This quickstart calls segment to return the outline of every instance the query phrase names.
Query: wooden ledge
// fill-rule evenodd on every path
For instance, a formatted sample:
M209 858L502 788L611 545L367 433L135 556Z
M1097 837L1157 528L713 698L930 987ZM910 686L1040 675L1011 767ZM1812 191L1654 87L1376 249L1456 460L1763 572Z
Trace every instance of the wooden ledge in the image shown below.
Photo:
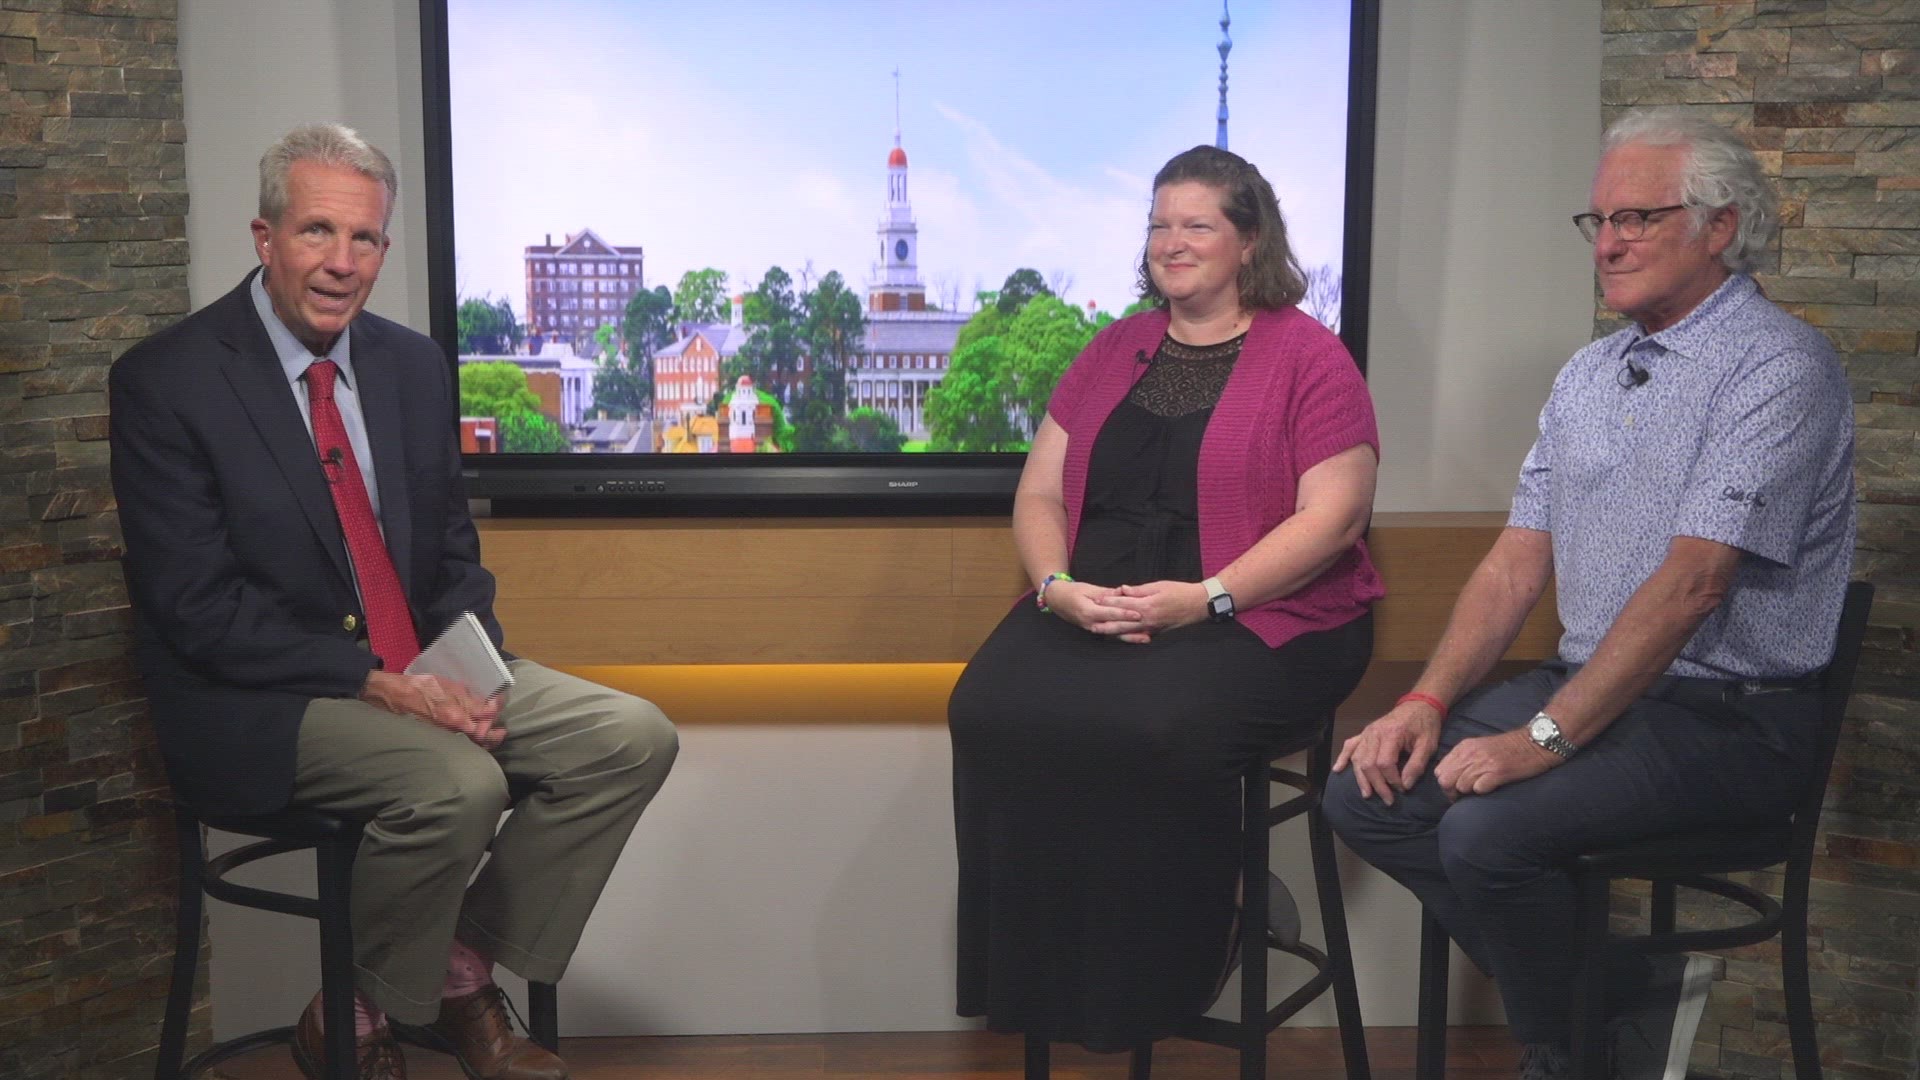
M486 519L479 522L486 561L499 579L498 611L514 651L554 666L860 664L961 664L1026 589L1006 520L974 518L753 519ZM1390 595L1376 607L1376 659L1419 662L1429 655L1461 586L1505 522L1500 513L1389 513L1376 516L1369 543ZM1551 592L1526 624L1508 659L1537 659L1551 655L1559 632Z

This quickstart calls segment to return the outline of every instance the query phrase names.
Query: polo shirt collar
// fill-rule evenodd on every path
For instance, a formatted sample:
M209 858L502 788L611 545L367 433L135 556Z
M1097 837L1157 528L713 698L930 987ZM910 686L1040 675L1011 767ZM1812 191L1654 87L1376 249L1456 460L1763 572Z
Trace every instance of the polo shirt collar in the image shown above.
M1720 324L1759 291L1752 277L1744 273L1734 273L1682 319L1674 324L1652 335L1641 333L1637 325L1627 347L1631 348L1643 341L1652 342L1668 352L1691 356L1700 355L1711 341L1717 338Z

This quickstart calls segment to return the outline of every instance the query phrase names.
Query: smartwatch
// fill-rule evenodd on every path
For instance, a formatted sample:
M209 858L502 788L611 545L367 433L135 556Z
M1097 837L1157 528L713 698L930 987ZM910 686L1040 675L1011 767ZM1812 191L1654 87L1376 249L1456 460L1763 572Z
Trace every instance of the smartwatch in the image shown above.
M1526 731L1529 738L1534 744L1543 748L1565 760L1577 753L1579 748L1563 735L1556 721L1544 712L1538 712L1527 724Z
M1219 577L1206 578L1202 583L1207 592L1207 608L1209 621L1224 622L1235 618L1235 606L1231 594L1227 592Z

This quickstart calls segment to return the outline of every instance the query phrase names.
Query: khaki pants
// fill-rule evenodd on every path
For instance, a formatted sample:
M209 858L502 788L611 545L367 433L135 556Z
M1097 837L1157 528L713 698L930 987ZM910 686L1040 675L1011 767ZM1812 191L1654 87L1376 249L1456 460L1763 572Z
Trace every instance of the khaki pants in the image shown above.
M299 738L294 803L367 819L350 889L357 989L401 1022L424 1024L435 1020L453 937L531 981L555 982L562 972L638 817L662 785L678 751L677 734L662 712L649 702L520 659L510 663L516 681L501 710L507 739L489 752L465 736L352 699L315 699L305 712ZM491 856L476 879L472 873L491 849ZM499 817L518 795L504 826Z

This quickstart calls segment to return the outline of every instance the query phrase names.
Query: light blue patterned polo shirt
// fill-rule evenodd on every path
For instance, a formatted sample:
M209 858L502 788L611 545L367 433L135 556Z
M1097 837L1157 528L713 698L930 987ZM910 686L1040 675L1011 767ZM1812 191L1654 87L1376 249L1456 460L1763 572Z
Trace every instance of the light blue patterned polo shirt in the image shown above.
M1726 598L1697 631L1667 673L1718 678L1783 678L1815 671L1829 660L1855 540L1852 406L1844 372L1825 336L1763 298L1750 276L1735 275L1677 324L1648 337L1635 326L1583 347L1561 370L1540 417L1538 438L1523 465L1508 524L1552 533L1563 661L1586 663L1633 593L1664 560L1671 538L1681 534L1736 546L1745 552ZM1625 376L1627 358L1650 376L1638 386Z

